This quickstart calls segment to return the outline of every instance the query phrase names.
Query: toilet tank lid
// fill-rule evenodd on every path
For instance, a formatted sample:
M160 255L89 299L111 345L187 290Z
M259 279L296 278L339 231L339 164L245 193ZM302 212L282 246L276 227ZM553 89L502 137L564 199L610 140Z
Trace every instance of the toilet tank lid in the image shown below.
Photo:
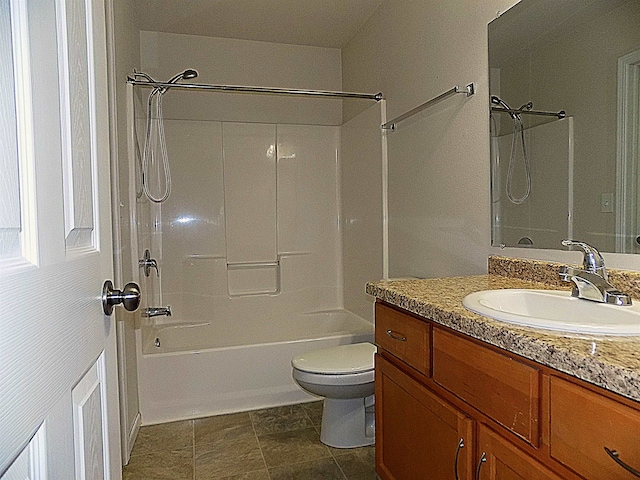
M374 355L376 352L376 346L367 342L362 343L350 344L307 352L294 357L292 361L292 366L298 370L314 373L325 374L340 374L357 373L372 370L374 367Z

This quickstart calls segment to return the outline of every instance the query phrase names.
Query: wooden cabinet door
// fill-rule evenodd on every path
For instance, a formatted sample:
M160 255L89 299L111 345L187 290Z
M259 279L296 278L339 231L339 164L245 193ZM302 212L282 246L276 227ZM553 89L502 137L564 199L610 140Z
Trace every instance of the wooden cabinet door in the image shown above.
M638 476L623 467L623 463L637 471L640 467L640 412L621 403L558 377L551 376L550 404L551 406L550 454L553 459L566 466L585 478L620 479L632 480Z
M558 476L496 433L484 425L480 425L478 429L478 457L485 460L479 467L479 474L475 480L561 480L562 477Z
M382 480L455 480L457 471L459 480L471 480L473 467L473 421L379 355L376 355L376 468ZM463 446L458 448L462 438Z

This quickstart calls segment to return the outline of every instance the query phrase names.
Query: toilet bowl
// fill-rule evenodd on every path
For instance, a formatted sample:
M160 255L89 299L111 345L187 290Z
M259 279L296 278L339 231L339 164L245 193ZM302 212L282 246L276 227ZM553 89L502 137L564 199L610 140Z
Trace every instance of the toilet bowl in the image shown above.
M293 378L301 388L311 394L324 397L324 403L320 439L323 444L338 448L354 448L373 444L375 440L373 407L374 401L374 355L377 349L373 344L366 342L311 351L292 358Z

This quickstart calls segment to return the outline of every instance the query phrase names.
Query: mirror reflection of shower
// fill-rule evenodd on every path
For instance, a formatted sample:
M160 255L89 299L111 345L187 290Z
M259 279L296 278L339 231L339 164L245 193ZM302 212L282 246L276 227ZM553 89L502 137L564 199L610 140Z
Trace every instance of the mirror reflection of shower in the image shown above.
M161 203L168 199L171 192L171 176L164 129L164 122L162 108L162 96L172 87L166 85L153 88L148 98L147 107L147 117L144 147L141 155L137 133L135 134L136 144L136 155L141 176L141 188L135 193L139 199L143 194L153 203ZM158 158L161 158L164 177L164 182L159 182L164 184L164 191L157 196L153 195L149 186L149 164L155 164ZM178 81L192 79L198 77L198 72L191 68L177 74L164 83L169 84L177 83ZM138 72L134 70L133 78L142 78L152 83L159 83L144 72Z
M520 112L533 110L533 102L528 102L524 104L517 110L513 109L503 100L494 94L491 98L491 103L499 106L505 109L512 119L513 123L513 132L507 178L506 190L507 196L512 203L517 204L523 204L529 196L531 191L531 180L530 163L526 147L524 128L522 117ZM522 153L526 182L526 190L523 196L519 197L515 197L512 192L512 180L519 144Z

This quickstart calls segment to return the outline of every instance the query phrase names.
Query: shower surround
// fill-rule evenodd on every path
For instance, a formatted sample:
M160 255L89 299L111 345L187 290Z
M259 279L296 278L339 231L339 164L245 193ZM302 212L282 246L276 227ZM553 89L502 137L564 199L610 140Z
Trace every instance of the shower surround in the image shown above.
M382 220L376 212L381 200L381 103L365 103L362 113L343 124L343 100L238 94L171 89L164 97L164 124L172 181L171 196L161 204L138 198L136 217L139 259L147 248L159 265L159 276L151 268L149 278L140 270L144 307L171 307L172 315L141 319L137 340L140 404L143 424L293 403L311 399L292 380L290 358L305 351L373 339L373 301L364 294L365 280L382 277ZM189 67L199 70L198 83L292 87L339 91L341 87L340 50L141 31L141 69L154 78L166 78ZM144 108L150 89L135 86L138 138L144 140ZM150 185L152 191L162 190L161 166L152 158Z
M165 130L172 175L172 193L168 200L157 205L141 197L138 210L140 215L140 252L149 249L159 266L159 276L152 270L141 278L145 293L144 307L171 306L172 317L143 318L139 339L139 367L141 412L144 424L299 402L312 399L291 380L290 358L305 351L361 341L372 341L373 323L343 309L342 248L340 222L339 127L180 120L165 120Z

